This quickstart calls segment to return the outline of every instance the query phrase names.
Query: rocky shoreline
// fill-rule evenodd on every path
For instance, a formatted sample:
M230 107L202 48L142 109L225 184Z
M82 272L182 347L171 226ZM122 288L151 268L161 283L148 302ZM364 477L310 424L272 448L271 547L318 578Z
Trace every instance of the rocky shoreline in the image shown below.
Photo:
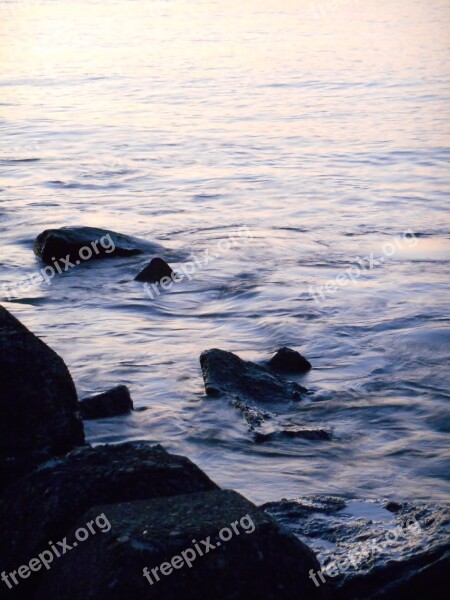
M187 458L169 454L160 446L152 446L144 442L92 447L84 443L79 403L73 399L73 382L63 361L4 308L0 306L0 345L2 365L8 360L10 369L2 371L1 386L8 391L7 400L1 404L1 426L4 433L10 431L10 442L3 437L0 478L3 493L0 499L0 517L3 525L0 537L0 563L3 575L2 598L105 598L123 598L131 588L135 598L200 598L212 592L214 598L294 598L298 590L304 590L306 598L323 598L324 590L316 590L308 575L311 569L320 569L314 553L304 544L263 511L235 492L222 490ZM207 539L239 522L245 516L254 526L251 537L236 535L214 554L213 560L199 561L199 568L181 570L166 578L153 590L143 575L144 566L170 562L172 556L180 556L192 543L192 539ZM67 540L76 539L82 523L94 523L90 516L103 514L112 528L104 535L91 536L75 551ZM67 556L58 556L54 550L61 539L71 551ZM28 447L18 448L13 433L20 439L30 436ZM58 432L54 432L53 421L58 422ZM32 421L35 430L27 431Z
M31 600L155 598L166 600L212 598L216 600L373 599L423 598L433 590L433 598L443 597L448 569L448 512L439 507L392 506L382 509L400 523L413 516L427 535L420 543L408 544L408 552L387 554L382 558L366 557L365 567L320 579L313 575L324 570L323 545L333 544L345 559L355 541L381 534L370 519L349 518L345 511L349 504L340 498L288 499L259 508L234 491L222 490L186 457L169 454L163 447L140 441L93 447L85 442L83 419L120 415L134 409L128 388L120 385L103 394L79 401L71 376L62 358L31 332L5 308L0 306L0 388L2 395L0 406L0 597ZM297 352L284 347L263 364L252 363L222 349L204 350L200 362L207 396L229 402L241 412L256 443L262 443L279 436L327 441L333 434L323 428L294 427L277 419L276 403L300 402L307 389L285 378L290 374L306 372L312 365ZM73 261L77 253L95 238L110 237L121 250L109 252L105 243L96 258L158 252L162 249L107 230L85 228L46 231L37 238L34 251L47 263L57 257Z

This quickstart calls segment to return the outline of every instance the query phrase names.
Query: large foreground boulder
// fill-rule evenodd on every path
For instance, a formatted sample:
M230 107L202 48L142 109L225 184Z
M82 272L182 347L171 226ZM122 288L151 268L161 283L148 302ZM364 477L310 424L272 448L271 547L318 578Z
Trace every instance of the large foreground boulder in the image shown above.
M64 362L54 351L32 333L10 313L0 305L0 490L19 476L50 457L57 455L61 455L84 442L83 426L78 414L79 407L74 383Z
M265 367L242 359L233 353L217 349L211 349L202 352L200 359L206 394L212 396L224 395L242 400L248 399L263 402L281 402L289 400L299 400L302 394L308 390L294 382L287 381L270 371Z
M122 415L130 412L134 408L129 389L124 385L119 385L105 392L89 397L84 398L80 402L80 411L82 418L86 420L91 419L97 419Z
M254 505L235 492L219 490L170 498L95 507L81 517L68 536L69 544L80 538L75 532L104 515L110 527L90 535L58 561L58 565L45 573L38 591L37 600L122 600L126 598L162 600L310 600L323 598L324 590L315 587L309 576L311 570L316 571L320 566L311 550Z
M94 448L87 446L74 450L63 458L51 460L10 486L0 500L0 565L3 571L10 572L27 563L48 547L50 541L62 540L74 523L91 507L101 504L169 496L209 490L217 490L217 486L197 467L187 458L169 454L160 446L153 447L144 442L131 442L126 444L98 446ZM19 584L16 593L27 591L30 595L41 573L37 573Z
M34 243L34 253L45 262L50 264L55 260L66 259L75 265L87 260L119 256L130 256L146 252L155 253L160 252L165 249L160 245L102 228L84 227L64 227L56 229L48 229L38 235Z

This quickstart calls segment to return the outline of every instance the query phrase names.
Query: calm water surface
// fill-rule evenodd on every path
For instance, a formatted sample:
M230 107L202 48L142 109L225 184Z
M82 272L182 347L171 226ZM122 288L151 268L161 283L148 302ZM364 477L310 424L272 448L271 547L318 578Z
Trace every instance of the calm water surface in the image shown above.
M79 224L107 227L159 242L179 253L208 251L218 257L187 281L151 300L133 278L146 258L118 259L82 265L46 284L36 284L5 305L65 358L81 396L124 382L130 387L136 406L149 408L126 417L87 423L88 438L93 443L145 439L190 457L221 485L237 489L258 502L319 492L355 497L436 500L448 499L448 361L450 334L448 329L450 226L446 209L449 187L449 3L441 0L344 1L236 0L108 1L0 1L0 290L41 269L31 250L34 237L45 228ZM205 398L198 359L201 350L217 346L253 360L264 360L280 344L298 348L316 367L302 381L312 392L301 404L280 409L286 421L333 428L333 442L289 440L256 445L238 413L224 401ZM379 261L315 301L308 289L331 282L370 253ZM253 238L220 252L218 243L245 224ZM406 230L416 237L401 239Z

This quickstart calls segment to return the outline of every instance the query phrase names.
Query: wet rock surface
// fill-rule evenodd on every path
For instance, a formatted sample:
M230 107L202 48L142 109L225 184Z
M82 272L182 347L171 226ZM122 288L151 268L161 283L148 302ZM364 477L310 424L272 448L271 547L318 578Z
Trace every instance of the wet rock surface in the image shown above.
M105 392L89 397L83 398L80 402L80 413L83 419L88 420L117 416L129 413L134 408L129 389L124 385L119 385Z
M259 402L285 402L291 400L301 400L301 394L307 392L305 388L294 382L288 381L271 372L265 367L249 361L245 361L233 353L218 349L210 349L201 353L200 360L206 393L210 396L218 396L222 395L243 400L248 399Z
M171 278L174 273L172 269L168 263L162 259L158 257L152 259L148 265L136 276L135 280L137 281L153 283L159 283L165 277Z
M256 443L262 443L280 439L330 440L332 436L330 431L322 427L310 426L289 422L284 422L272 411L262 408L261 404L267 406L272 403L274 409L277 403L301 400L301 394L308 392L305 388L296 383L284 379L263 366L249 361L245 361L233 353L217 349L213 349L202 352L200 359L206 394L210 396L224 396L237 409L241 412Z
M283 346L283 348L279 348L269 361L269 367L275 371L282 373L288 373L301 375L301 374L306 373L311 370L312 366L310 362L296 350Z
M324 589L317 589L308 576L310 569L318 569L318 564L311 550L266 514L236 492L219 491L138 502L133 502L93 508L78 521L77 526L81 526L103 512L111 523L111 530L91 537L64 558L58 568L46 573L38 592L37 599L94 600L121 600L125 598L165 600L201 600L205 599L226 600L310 600L324 597ZM144 567L148 569L150 581L143 575ZM196 551L195 543L203 550L201 555ZM188 549L194 549L194 554L182 554ZM226 527L231 534L219 535ZM237 531L230 528L233 522Z
M312 367L311 363L303 356L298 352L292 349L283 346L282 348L278 349L274 355L270 360L268 364L270 368L281 373L294 374L302 374L308 372Z
M64 227L56 229L47 229L38 235L34 243L34 253L46 263L51 263L55 260L68 257L71 262L121 256L130 256L147 252L157 253L159 251L164 250L161 245L149 242L109 230L100 228L82 226L78 227ZM80 248L91 248L91 258L80 257Z
M75 387L69 372L63 360L48 346L31 332L5 308L0 305L0 490L16 478L50 457L63 454L84 442L83 426L78 414L79 407Z
M416 505L409 503L363 501L316 495L266 504L263 508L284 525L288 527L317 553L325 580L330 587L330 598L338 600L392 600L436 598L446 598L450 560L450 512L447 508L431 504ZM321 577L316 575L320 588L323 584Z
M55 459L43 464L34 471L11 485L0 499L0 566L8 572L27 562L48 546L49 541L61 540L76 521L91 507L99 504L130 501L219 489L196 465L187 458L169 454L160 446L152 446L144 442L131 442L123 444L79 448L60 459ZM37 575L21 582L18 591L24 593L37 583Z

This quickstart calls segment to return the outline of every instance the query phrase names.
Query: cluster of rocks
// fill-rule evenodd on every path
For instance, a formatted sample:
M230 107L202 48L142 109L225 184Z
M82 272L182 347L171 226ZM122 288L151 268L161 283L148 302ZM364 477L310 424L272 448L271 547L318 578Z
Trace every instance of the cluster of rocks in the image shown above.
M63 260L64 266L69 263L72 267L88 260L132 256L142 254L161 254L170 255L166 248L159 244L153 243L131 236L100 228L82 226L80 227L64 227L56 229L48 229L39 234L35 240L33 249L35 254L44 262L50 265ZM165 260L159 257L154 257L149 264L136 275L135 280L152 283L159 283L163 277L170 277L174 274L172 269Z
M266 513L237 493L221 489L187 458L170 454L161 447L139 442L92 447L85 443L81 411L88 417L105 411L105 399L98 396L79 403L71 376L63 360L4 308L0 306L0 334L1 388L5 393L0 404L1 451L0 460L0 573L0 597L33 600L86 599L93 600L154 597L160 600L214 598L218 600L278 600L326 598L326 586L317 589L309 577L310 571L320 569L314 554L305 544ZM214 549L207 557L197 553L195 565L187 564L166 576L162 568L199 541L215 539ZM254 525L251 531L235 533L219 547L217 533L240 522L244 516ZM109 527L79 539L78 533L97 522L100 514ZM129 392L123 387L114 389L115 402L130 408ZM144 568L152 569L159 565L161 570L151 585L144 575Z
M344 600L396 600L443 596L449 556L442 530L449 522L448 512L422 509L430 535L425 543L391 555L372 561L360 571L316 584L320 566L318 556L326 566L328 548L347 553L357 539L366 540L373 521L349 520L344 499L319 497L279 501L259 508L235 492L221 489L188 458L170 454L163 447L142 441L92 447L85 442L83 420L122 415L134 409L130 393L125 385L79 401L73 381L63 360L4 308L0 307L0 532L0 598L35 600L121 600L125 598L245 600ZM293 349L282 347L267 361L256 364L224 350L210 349L201 354L200 361L207 397L225 399L241 412L256 443L298 438L318 442L331 440L331 433L323 427L310 427L281 420L276 407L300 402L309 391L286 376L298 377L312 369L308 360ZM153 259L135 279L155 283L173 275L172 268L157 254L171 255L164 247L107 230L85 227L46 230L35 241L34 252L48 265L60 260L76 264L87 257L82 248L91 247L89 259L152 253ZM385 509L406 516L408 508L390 503ZM243 518L253 525L251 530L237 532ZM180 560L190 548L192 561L180 566ZM231 533L225 544L217 533L226 529ZM212 552L198 553L202 540ZM373 527L373 536L382 534ZM81 540L78 532L88 532Z
M267 404L286 403L290 401L299 401L308 390L298 383L285 380L286 375L303 375L311 369L311 363L295 350L284 347L276 351L270 360L263 364L257 364L241 359L233 353L217 349L208 350L202 353L200 360L207 396L225 396L241 412L257 444L285 438L326 441L331 439L331 432L320 426L306 426L302 424L281 422L273 412L267 411ZM84 248L96 247L90 258L94 259L141 254L169 253L163 246L108 230L89 227L65 227L43 231L37 238L34 245L34 253L47 263L60 259L76 264ZM80 411L83 419L92 419L122 415L134 409L128 388L120 386L102 394L81 400ZM162 257L155 257L135 278L138 282L159 283L166 278L172 278L174 271ZM265 404L266 408L262 411L261 404Z
M241 412L248 425L249 430L253 433L255 442L260 443L284 438L326 441L331 439L331 432L322 427L313 427L289 423L280 420L275 413L277 405L281 403L283 407L290 402L298 402L309 391L300 384L285 379L284 374L301 375L311 369L311 364L297 351L284 347L278 350L267 363L261 364L245 361L233 353L218 349L205 350L200 357L200 361L206 394L211 397L220 397L228 399L231 404Z

